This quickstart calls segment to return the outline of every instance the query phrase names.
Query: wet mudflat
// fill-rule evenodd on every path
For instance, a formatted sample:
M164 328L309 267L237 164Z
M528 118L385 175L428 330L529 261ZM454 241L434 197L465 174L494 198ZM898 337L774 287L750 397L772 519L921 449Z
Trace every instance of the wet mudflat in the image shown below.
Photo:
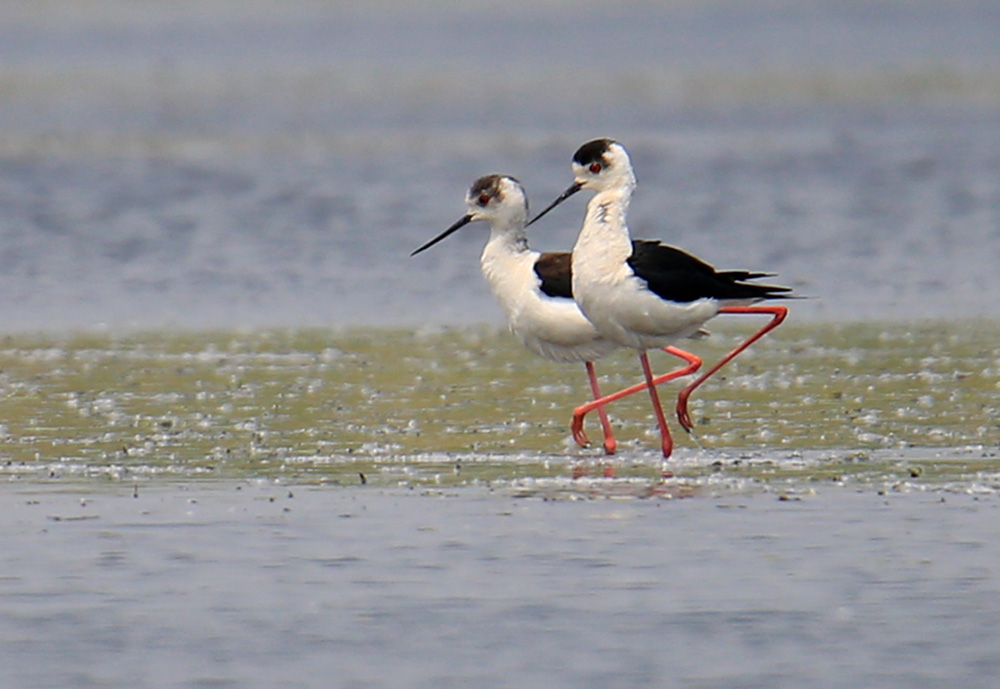
M589 398L582 367L555 365L527 354L504 330L488 326L421 330L263 330L115 335L94 333L6 337L0 344L0 474L18 480L94 478L140 483L158 478L276 478L296 482L459 485L603 473L600 451L575 447L567 428L572 408ZM734 362L692 399L695 438L676 429L678 450L666 467L676 477L702 481L719 475L767 484L776 480L906 481L994 485L999 433L996 400L1000 371L996 325L984 322L939 322L888 326L861 324L787 325ZM625 398L610 409L622 449L611 464L617 476L656 479L661 475L655 427L645 394ZM720 356L752 329L747 320L719 321L712 338L688 345L708 361ZM606 390L633 384L639 375L634 356L622 351L598 364ZM675 364L665 356L653 359L659 371ZM676 383L661 393L669 399L680 386ZM594 419L589 432L600 434Z

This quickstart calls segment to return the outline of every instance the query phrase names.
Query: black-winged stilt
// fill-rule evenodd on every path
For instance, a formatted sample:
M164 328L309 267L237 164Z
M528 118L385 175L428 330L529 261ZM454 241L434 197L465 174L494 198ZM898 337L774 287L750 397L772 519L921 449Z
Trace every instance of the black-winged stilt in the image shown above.
M640 360L647 383L652 378L646 349L666 346L699 330L705 322L720 313L770 313L772 320L688 386L679 394L676 411L681 424L689 432L692 426L686 405L691 392L722 366L784 320L788 308L781 306L750 306L759 301L788 297L789 288L747 282L769 275L740 270L720 271L681 250L653 241L630 239L626 216L636 181L627 150L611 139L598 139L580 146L573 158L574 183L531 221L530 225L582 188L597 192L588 204L584 223L573 250L572 292L582 311L604 337L640 352ZM672 442L655 386L648 387L660 431L663 456L670 457Z
M620 347L616 341L601 336L583 315L571 295L571 256L569 252L541 253L529 249L525 231L528 215L528 201L521 184L510 176L489 175L475 181L465 197L469 212L442 233L412 252L411 256L426 250L471 222L485 220L491 224L490 236L481 255L482 271L495 297L501 305L511 330L528 350L556 362L585 362L594 401L575 409L571 426L574 438L582 447L590 444L583 430L584 415L594 408L598 409L604 434L604 450L614 455L616 443L604 406L612 401L644 389L647 383L642 383L605 397L601 395L593 362ZM674 347L665 347L666 351L685 360L686 366L658 377L648 377L646 382L656 385L697 371L701 364L699 357Z

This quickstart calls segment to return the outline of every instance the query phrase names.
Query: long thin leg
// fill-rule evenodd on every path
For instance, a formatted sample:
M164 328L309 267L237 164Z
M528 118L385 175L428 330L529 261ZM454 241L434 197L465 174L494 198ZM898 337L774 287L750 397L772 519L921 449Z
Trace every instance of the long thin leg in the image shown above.
M662 449L664 458L669 458L672 453L672 449L673 443L660 402L656 385L654 380L646 351L644 350L640 352L640 360L660 432Z
M597 408L603 432L604 440L603 445L606 454L611 455L615 454L616 448L616 442L605 407L603 405ZM594 399L598 400L602 398L594 366L592 362L588 361L586 367Z
M647 388L647 383L643 382L603 397L596 398L591 402L579 406L574 411L571 423L571 430L575 441L582 447L588 447L590 442L584 431L583 425L586 414L595 409L602 409L606 405L617 400ZM689 352L672 346L664 347L664 351L685 360L688 365L657 377L653 379L654 384L658 385L683 376L691 374L698 370L702 364L701 358Z
M786 318L788 311L786 306L734 306L721 308L719 313L736 314L771 314L772 318L768 323L724 357L716 364L690 384L680 391L677 399L676 412L680 424L687 432L691 432L693 425L688 410L688 401L692 392L711 376L726 364L751 345L780 324Z

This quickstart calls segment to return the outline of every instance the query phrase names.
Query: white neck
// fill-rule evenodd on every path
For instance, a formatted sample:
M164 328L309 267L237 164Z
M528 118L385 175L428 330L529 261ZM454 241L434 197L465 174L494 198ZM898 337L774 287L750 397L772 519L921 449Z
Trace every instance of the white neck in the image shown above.
M608 266L623 263L631 255L632 247L626 218L635 183L633 181L627 184L604 190L596 194L588 204L584 223L573 253L592 265L603 265Z
M522 298L521 291L529 286L525 284L525 275L533 269L533 265L538 254L529 249L524 229L524 217L508 222L493 220L490 237L483 250L481 257L482 272L494 295L500 302L506 313L508 319L515 313Z
M515 219L494 220L491 224L490 237L484 251L512 253L519 253L529 250L525 230L525 217Z

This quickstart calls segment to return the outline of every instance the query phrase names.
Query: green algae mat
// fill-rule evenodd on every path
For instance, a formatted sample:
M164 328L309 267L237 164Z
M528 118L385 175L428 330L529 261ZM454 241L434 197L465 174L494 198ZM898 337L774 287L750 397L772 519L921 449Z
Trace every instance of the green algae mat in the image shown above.
M580 450L570 440L568 425L573 407L589 399L583 365L552 364L527 353L504 329L490 326L417 330L268 330L115 334L87 333L10 335L0 340L0 474L11 480L144 482L161 478L249 478L345 484L439 485L559 479L613 473L618 478L744 481L762 485L860 481L867 485L945 485L965 490L993 490L1000 485L1000 324L977 322L903 324L786 324L749 350L698 391L690 404L696 432L688 437L675 422L676 454L665 464L658 455L655 424L645 392L619 401L609 408L620 445L615 458L603 458L599 446ZM711 363L753 329L747 320L714 323L711 338L683 343ZM639 364L631 352L621 351L597 363L607 392L639 381ZM676 365L674 357L653 354L657 373ZM663 399L670 402L681 385L675 381L660 388ZM592 440L600 440L597 417L587 420Z

